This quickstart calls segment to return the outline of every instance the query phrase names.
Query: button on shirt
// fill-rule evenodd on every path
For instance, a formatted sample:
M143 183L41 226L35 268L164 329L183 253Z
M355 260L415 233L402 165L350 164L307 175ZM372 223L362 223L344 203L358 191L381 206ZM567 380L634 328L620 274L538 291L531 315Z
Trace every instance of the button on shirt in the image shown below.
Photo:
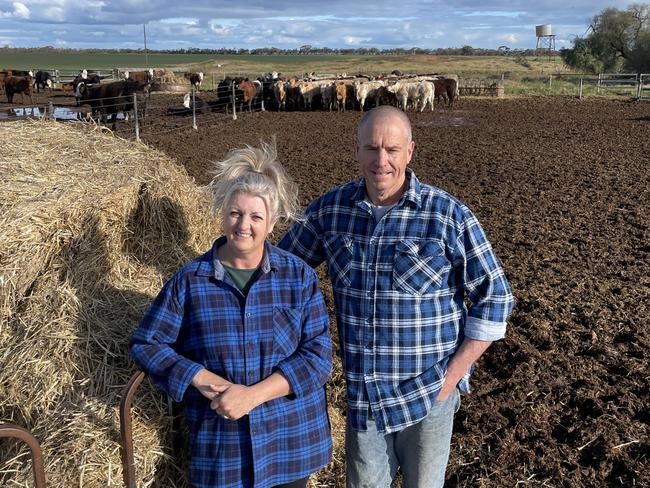
M352 429L367 430L368 409L372 411L378 430L384 432L399 431L422 420L434 403L445 376L448 361L465 337L489 342L504 337L507 318L512 309L514 300L503 270L475 216L463 203L438 188L420 183L412 171L407 168L408 188L398 203L376 223L366 197L364 179L359 179L335 188L309 205L300 221L296 222L278 245L299 256L314 268L325 260L333 284L337 321L346 377L348 408ZM458 386L465 392L469 391L469 370ZM464 304L465 297L472 303L468 310Z
M331 372L331 344L327 311L314 271L297 258L267 243L259 276L245 297L235 285L217 258L217 248L226 241L222 237L209 252L186 265L165 284L132 337L131 348L133 359L154 381L176 401L184 400L186 417L191 435L192 454L190 476L192 484L198 488L218 487L270 487L306 477L328 463L332 449L324 386ZM191 380L203 367L236 384L253 385L279 370L291 385L291 395L263 403L238 421L225 420L210 409L210 402L191 386Z

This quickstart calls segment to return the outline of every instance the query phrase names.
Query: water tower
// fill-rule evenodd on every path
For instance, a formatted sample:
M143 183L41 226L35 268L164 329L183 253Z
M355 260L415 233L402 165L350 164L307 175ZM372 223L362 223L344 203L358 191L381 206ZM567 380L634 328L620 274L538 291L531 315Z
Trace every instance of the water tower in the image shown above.
M550 57L555 49L555 36L552 32L552 26L549 24L545 24L541 25L538 25L535 27L537 39L536 52L537 56L546 54Z

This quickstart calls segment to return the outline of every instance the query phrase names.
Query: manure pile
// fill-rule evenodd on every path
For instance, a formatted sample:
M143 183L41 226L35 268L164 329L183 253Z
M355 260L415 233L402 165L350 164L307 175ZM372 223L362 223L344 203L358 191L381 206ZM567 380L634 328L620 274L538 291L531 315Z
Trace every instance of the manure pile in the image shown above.
M29 429L41 442L48 487L93 487L122 486L118 409L120 391L135 368L128 355L128 338L163 281L182 264L208 248L217 232L206 196L181 167L164 154L137 143L122 140L93 127L37 121L0 124L0 423L9 422ZM162 455L168 423L164 398L146 381L136 397L134 425L138 486L177 486L181 478ZM0 486L32 486L29 450L10 439L0 439Z

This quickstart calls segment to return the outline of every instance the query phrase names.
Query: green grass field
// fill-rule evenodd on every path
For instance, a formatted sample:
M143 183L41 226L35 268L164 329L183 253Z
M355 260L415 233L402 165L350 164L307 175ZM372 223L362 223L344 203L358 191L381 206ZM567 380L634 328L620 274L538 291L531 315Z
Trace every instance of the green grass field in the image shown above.
M229 73L245 72L258 73L277 71L287 75L299 75L305 72L315 71L321 73L360 72L374 74L389 72L396 69L406 72L453 72L462 75L496 75L501 73L518 74L533 74L566 72L567 69L559 58L527 58L523 61L511 56L446 56L424 55L390 56L326 55L236 55L162 54L86 53L67 53L19 52L4 48L0 53L0 69L91 69L121 67L141 68L152 67L175 67L210 72L219 70Z
M286 77L313 72L320 74L353 74L361 73L372 75L385 74L397 69L405 73L456 73L462 78L504 80L506 95L522 96L533 95L578 95L579 75L572 80L554 78L549 84L549 76L568 75L576 74L563 63L560 57L482 56L452 56L418 55L395 56L383 55L371 56L363 55L241 55L165 54L94 53L86 52L73 53L55 52L21 52L10 49L0 49L0 69L63 69L67 70L121 68L172 68L177 71L203 71L207 76L206 88L227 75L256 77L267 72L276 71ZM592 96L596 94L595 87L585 81L583 96ZM633 90L624 89L618 93L610 90L601 93L601 95L633 95ZM592 79L594 75L586 75Z

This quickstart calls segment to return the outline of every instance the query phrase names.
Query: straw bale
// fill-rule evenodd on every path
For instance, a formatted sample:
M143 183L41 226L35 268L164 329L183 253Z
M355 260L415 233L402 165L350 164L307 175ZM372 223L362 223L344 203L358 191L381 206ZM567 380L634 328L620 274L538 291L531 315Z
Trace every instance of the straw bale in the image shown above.
M139 143L122 140L98 128L82 124L41 121L24 121L0 124L0 422L12 422L31 430L42 443L48 487L101 487L122 485L118 412L119 394L134 368L128 356L127 339L165 279L183 263L207 249L218 232L205 195L172 159ZM179 486L179 476L165 461L166 404L146 381L137 399L134 428L139 486ZM5 439L0 441L0 486L31 486L31 464L26 450Z

